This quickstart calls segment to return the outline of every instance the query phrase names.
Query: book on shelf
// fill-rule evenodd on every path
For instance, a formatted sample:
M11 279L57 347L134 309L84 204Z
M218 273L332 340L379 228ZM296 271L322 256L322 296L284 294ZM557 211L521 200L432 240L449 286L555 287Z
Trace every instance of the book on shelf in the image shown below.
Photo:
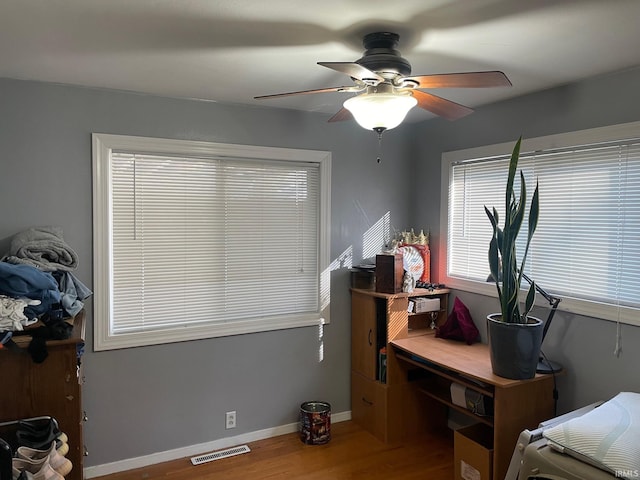
M387 361L387 356L386 347L382 347L379 352L379 359L378 366L379 364L378 380L383 383L386 383Z

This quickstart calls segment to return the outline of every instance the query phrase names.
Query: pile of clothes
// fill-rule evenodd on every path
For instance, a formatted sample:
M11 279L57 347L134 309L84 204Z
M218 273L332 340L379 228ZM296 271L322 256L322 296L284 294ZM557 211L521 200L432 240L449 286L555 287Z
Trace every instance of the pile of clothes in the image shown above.
M35 362L41 363L46 357L45 341L49 339L60 340L71 336L71 326L64 320L79 313L84 306L84 301L93 293L72 272L78 267L78 257L74 250L64 241L62 229L58 227L38 227L28 229L15 235L11 240L9 251L0 261L0 345L16 347L12 340L13 335L30 334L33 338L28 350ZM42 326L33 326L39 322Z

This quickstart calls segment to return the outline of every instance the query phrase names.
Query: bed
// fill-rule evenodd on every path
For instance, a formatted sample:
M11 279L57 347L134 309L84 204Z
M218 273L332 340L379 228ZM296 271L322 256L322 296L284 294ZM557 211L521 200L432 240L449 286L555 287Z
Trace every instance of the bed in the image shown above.
M640 394L632 392L622 392L606 402L599 402L542 423L537 430L522 432L518 440L507 475L505 480L597 480L636 479L640 478Z

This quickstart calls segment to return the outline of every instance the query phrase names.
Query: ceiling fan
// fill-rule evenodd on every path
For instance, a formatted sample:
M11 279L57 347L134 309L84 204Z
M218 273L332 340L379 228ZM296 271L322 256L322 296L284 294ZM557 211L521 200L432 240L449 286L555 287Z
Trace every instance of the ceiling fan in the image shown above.
M379 135L384 131L396 127L402 122L410 109L416 106L449 120L455 120L474 112L471 108L421 90L433 88L469 88L511 86L512 84L503 72L492 71L455 73L411 76L411 64L395 49L399 39L399 34L388 32L375 32L364 35L363 42L365 51L362 57L354 62L317 62L320 65L350 76L354 83L353 85L258 96L254 99L265 99L289 96L334 92L359 94L345 101L343 108L330 118L329 123L355 118L358 123L365 128L375 130Z

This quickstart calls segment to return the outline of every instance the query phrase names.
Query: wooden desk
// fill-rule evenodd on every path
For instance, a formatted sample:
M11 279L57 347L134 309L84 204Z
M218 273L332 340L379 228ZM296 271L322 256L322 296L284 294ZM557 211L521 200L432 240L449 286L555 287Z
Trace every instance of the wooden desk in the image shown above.
M553 397L554 381L552 375L539 375L529 380L511 380L494 375L491 369L488 345L479 343L468 346L464 343L436 338L433 334L412 337L396 339L390 342L389 362L396 363L404 372L401 377L408 378L417 372L422 375L413 375L420 379L412 382L417 390L436 403L459 411L488 426L493 429L493 480L502 480L506 473L520 432L525 429L535 429L541 421L554 417L554 401ZM479 416L463 407L456 405L451 401L450 386L452 382L460 384L493 400L493 416ZM427 422L440 423L439 419L426 417Z

